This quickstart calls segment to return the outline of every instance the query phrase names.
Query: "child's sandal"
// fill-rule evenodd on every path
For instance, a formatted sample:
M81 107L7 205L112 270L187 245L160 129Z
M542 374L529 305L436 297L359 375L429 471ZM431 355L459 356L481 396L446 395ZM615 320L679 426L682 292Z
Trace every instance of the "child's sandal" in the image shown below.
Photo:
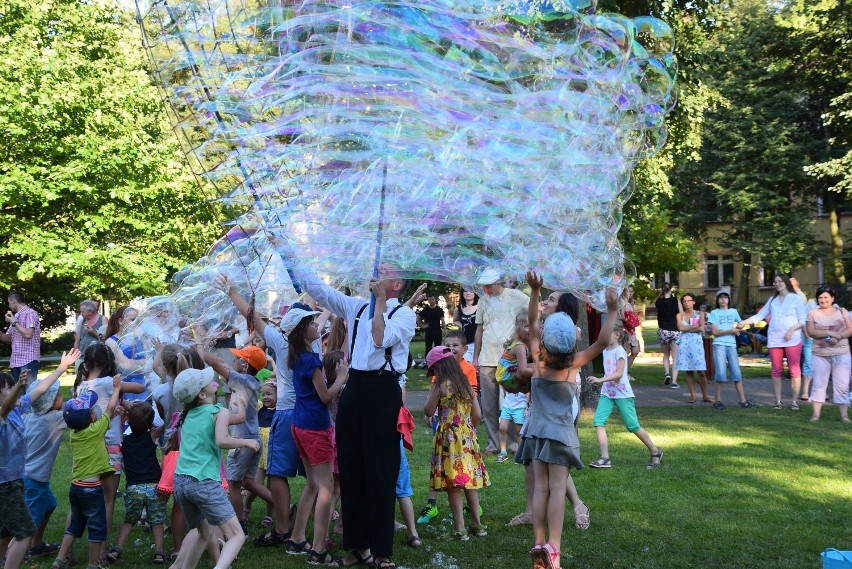
M153 554L152 561L152 563L160 565L165 564L166 558L165 552L161 551L158 551Z
M107 551L106 556L106 560L110 563L114 563L120 561L123 551L120 547L115 546Z

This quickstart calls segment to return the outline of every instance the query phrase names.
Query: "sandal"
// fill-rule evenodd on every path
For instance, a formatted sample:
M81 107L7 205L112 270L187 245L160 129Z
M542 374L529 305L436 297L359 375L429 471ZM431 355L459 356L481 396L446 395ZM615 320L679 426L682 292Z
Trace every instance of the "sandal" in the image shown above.
M284 543L285 551L287 554L294 555L304 555L312 551L311 543L306 540L299 542L297 542L291 539L287 539Z
M60 545L55 543L44 542L39 545L34 547L30 547L27 552L27 557L34 558L58 552Z
M388 558L379 559L373 558L373 567L377 569L396 569L396 564Z
M663 451L658 448L658 452L650 455L651 459L646 466L647 469L655 469L659 467L662 461L663 455ZM658 459L656 463L653 462L654 457Z
M511 519L506 525L509 527L514 527L532 524L532 515L526 512L522 512Z
M322 552L318 552L312 549L307 553L307 563L310 565L322 565L334 567L342 567L344 563L342 559L333 555L327 550Z
M157 564L164 564L166 559L165 553L162 551L158 551L153 554L152 561L152 563Z
M589 466L593 468L611 468L612 466L611 459L608 457L600 457L600 458L590 463L589 462Z
M584 530L588 529L590 526L590 510L586 504L581 501L578 505L573 508L575 519L575 524L577 529ZM581 511L584 507L585 512Z
M114 563L120 561L123 551L120 547L114 546L106 552L106 558L109 563Z
M416 535L408 538L407 542L410 547L414 548L418 548L422 546L422 541L420 537Z
M712 403L716 402L714 400L709 398L710 397L704 397L703 400L703 402Z
M688 401L688 403L695 403L696 401L697 400L693 397L691 397Z
M341 560L343 567L349 566L360 565L367 565L373 562L373 555L368 555L365 557L361 556L358 550L353 550L348 553L356 560L353 562L347 564L345 558Z

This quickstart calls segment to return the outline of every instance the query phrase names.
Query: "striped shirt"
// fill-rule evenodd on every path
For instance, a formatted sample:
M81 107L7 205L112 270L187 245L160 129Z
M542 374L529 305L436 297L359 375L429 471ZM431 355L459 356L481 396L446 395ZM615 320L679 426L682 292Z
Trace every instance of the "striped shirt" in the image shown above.
M16 321L24 328L29 328L33 329L33 333L30 339L25 338L14 324L10 325L7 332L11 337L11 348L10 368L21 367L33 361L40 359L40 323L38 315L35 311L28 306L23 306L16 314Z

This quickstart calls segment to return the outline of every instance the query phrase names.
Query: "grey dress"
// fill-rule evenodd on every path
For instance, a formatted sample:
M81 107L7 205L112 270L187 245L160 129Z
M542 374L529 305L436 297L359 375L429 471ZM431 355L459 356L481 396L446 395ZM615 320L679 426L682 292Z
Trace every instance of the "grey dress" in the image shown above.
M527 418L521 432L522 439L515 457L516 463L527 464L532 460L539 460L547 463L558 464L579 469L583 467L579 451L579 440L573 423L574 407L577 403L577 384L572 381L554 381L538 377L531 380L531 404Z

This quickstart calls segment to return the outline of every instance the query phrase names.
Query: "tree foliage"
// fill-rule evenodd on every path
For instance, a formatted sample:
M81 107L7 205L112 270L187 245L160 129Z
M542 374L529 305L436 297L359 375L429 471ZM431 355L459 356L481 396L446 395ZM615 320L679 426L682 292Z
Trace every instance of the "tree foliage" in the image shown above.
M0 287L20 287L31 297L48 291L51 282L77 296L104 297L119 301L164 292L171 273L191 259L197 258L217 232L211 213L190 174L165 118L161 101L147 73L141 40L131 19L116 4L103 0L84 2L71 0L4 0L0 16L0 126Z

